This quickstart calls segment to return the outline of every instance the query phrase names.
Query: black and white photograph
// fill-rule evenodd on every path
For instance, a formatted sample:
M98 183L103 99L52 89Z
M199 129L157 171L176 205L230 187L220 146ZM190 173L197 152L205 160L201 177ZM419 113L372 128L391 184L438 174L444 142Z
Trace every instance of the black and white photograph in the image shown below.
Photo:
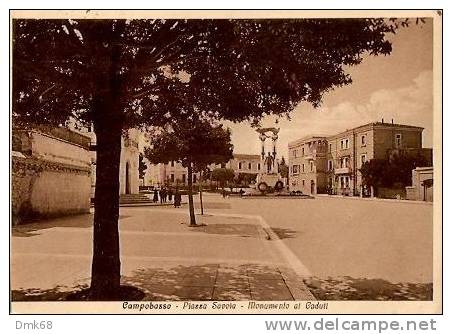
M340 10L319 11L211 10L10 10L10 313L17 314L438 314L442 312L442 10Z

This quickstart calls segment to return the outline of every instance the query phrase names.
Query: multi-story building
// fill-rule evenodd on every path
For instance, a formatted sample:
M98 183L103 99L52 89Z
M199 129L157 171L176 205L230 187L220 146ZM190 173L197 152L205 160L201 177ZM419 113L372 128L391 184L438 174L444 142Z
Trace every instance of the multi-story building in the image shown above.
M165 164L162 163L158 164L148 164L148 168L146 172L144 185L149 186L159 186L165 184L173 184L177 182L186 185L188 172L186 168L179 162L172 161ZM223 167L233 169L236 175L241 174L251 174L256 175L261 172L262 166L263 166L260 155L240 154L234 154L231 160L224 164L211 165L209 169L213 169ZM193 182L196 183L199 179L199 175L193 173Z
M176 184L174 183L187 184L187 177L188 173L186 168L182 166L181 162L172 161L167 163L152 164L148 164L148 167L146 171L144 182L145 186L159 186L167 184ZM196 183L198 180L198 176L195 172L193 175L193 181Z
M257 174L262 172L263 164L260 155L246 154L233 154L233 159L227 162L225 166L227 168L233 169L236 174L242 173L245 174ZM214 167L221 167L219 164Z
M310 136L299 139L293 142L289 143L289 189L292 191L300 191L307 194L314 194L324 192L327 185L327 161L326 163L327 144L326 137L320 136Z
M314 165L326 166L326 174L322 168L317 175L307 175L305 182L310 182L309 186L301 187L295 182L290 182L290 190L300 190L309 194L313 194L327 191L335 194L358 195L363 190L361 174L359 170L366 161L373 159L387 159L395 152L421 153L431 160L431 149L422 149L422 127L382 122L369 123L328 137L310 137L306 139L309 144L310 138L326 142L326 155L321 154L315 157ZM300 174L294 173L293 168L301 164L294 156L294 150L298 151L297 142L306 148L305 140L299 140L289 144L289 156L290 176L291 180L300 179ZM294 168L296 172L298 167Z

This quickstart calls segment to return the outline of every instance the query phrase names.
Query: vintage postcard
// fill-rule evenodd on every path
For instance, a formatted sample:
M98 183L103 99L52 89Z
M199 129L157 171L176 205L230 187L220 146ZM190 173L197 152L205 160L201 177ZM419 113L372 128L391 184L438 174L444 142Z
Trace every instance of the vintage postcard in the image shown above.
M442 314L442 10L221 11L87 10L10 11L11 166L10 173L10 313L23 314Z

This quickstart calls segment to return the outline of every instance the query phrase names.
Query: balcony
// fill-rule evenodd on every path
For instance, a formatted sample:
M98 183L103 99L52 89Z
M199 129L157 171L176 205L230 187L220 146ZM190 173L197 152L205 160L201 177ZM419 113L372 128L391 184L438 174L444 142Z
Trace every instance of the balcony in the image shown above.
M341 168L336 168L334 171L335 174L347 174L351 173L351 171L350 167L345 167Z

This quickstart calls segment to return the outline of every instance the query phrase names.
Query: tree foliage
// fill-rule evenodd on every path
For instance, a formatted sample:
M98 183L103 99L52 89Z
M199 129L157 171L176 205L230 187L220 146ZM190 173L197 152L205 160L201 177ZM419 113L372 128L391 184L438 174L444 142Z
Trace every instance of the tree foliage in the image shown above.
M144 160L144 157L142 153L140 153L139 156L139 164L138 168L139 172L139 177L140 179L144 179L147 168L147 166Z
M212 175L211 173L212 180L220 182L220 184L221 184L223 188L227 182L233 181L234 177L235 174L233 169L227 168L216 168L212 170Z
M157 125L164 124L171 114L189 112L174 107L180 103L197 106L204 112L231 120L256 119L267 113L287 113L303 100L318 106L324 93L331 89L351 82L350 76L344 72L344 67L360 64L364 54L388 54L392 48L385 34L394 31L394 23L381 19L196 20L21 20L13 20L13 110L16 122L65 124L72 117L83 123L96 121L96 96L110 90L108 78L113 70L119 78L119 106L123 114L124 128L150 124ZM182 75L188 82L177 80Z
M150 147L146 147L144 151L147 159L152 163L167 163L171 161L180 161L183 167L189 167L191 164L195 171L204 170L205 167L213 163L218 164L228 162L232 157L233 147L230 136L231 134L229 129L225 129L222 125L212 125L209 121L195 120L191 119L184 122L178 122L173 124L165 130L156 130L154 134L150 136Z
M360 169L363 179L363 183L368 186L373 186L374 188L400 186L404 187L411 184L412 170L418 167L428 166L429 162L421 155L416 155L414 156L402 154L398 154L389 159L372 159L364 163Z
M233 145L231 144L230 129L225 129L220 125L212 125L209 121L192 118L184 121L179 120L165 129L158 130L154 135L150 136L151 147L145 148L145 155L150 162L155 164L160 163L167 163L170 161L179 161L188 171L188 188L190 219L190 225L196 225L195 221L192 192L192 176L193 172L199 172L205 170L208 165L224 163L232 159Z

